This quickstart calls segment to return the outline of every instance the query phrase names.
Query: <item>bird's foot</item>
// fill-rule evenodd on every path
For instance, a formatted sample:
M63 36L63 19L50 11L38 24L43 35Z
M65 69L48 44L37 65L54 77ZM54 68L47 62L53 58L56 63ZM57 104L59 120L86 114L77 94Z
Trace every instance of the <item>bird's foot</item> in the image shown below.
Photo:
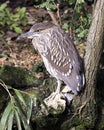
M71 92L73 91L67 86L66 85L62 91L62 95L63 94L65 99L66 99L68 105L70 105L71 102L75 96L75 94Z
M56 95L60 95L60 93L55 92L51 93L51 95L49 97L45 98L44 102L45 100L47 102L49 100L53 100L56 99L54 98L58 96Z
M44 99L44 104L45 102L46 106L42 104L41 107L42 114L43 112L46 116L47 115L50 113L56 114L64 112L64 111L66 107L67 102L69 106L69 104L70 104L75 95L71 94L69 89L67 89L68 87L67 86L61 91L63 92L58 93L60 92L56 92L58 91L52 93L49 97Z
M65 109L66 105L66 102L64 98L63 97L62 93L59 93L53 92L48 98L44 99L44 103L45 103L47 107L44 107L46 106L42 104L41 107L42 112L46 114L47 116L49 113L53 114L51 113L56 114L62 113Z

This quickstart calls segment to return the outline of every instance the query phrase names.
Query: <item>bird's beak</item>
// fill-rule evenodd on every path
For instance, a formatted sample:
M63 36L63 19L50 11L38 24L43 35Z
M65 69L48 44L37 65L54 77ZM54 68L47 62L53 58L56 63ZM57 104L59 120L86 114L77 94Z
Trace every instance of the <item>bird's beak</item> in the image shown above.
M17 40L22 40L20 39L27 38L32 39L35 33L36 32L29 31L25 33L20 35L20 36L17 37Z

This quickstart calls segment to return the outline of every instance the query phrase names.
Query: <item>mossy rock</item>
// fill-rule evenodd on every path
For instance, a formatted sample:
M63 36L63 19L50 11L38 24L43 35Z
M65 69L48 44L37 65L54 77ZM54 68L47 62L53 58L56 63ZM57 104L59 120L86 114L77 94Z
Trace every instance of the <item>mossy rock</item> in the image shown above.
M24 68L14 67L6 65L4 66L0 66L0 78L4 83L5 81L5 84L9 85L15 88L19 88L28 87L36 86L36 87L40 85L43 81L45 79L41 78L35 78L34 74L30 71Z
M71 120L71 118L65 122L63 122L63 124L61 126L61 130L67 130L72 128L75 127L75 130L87 130L89 128L93 128L93 127L90 121L89 120L85 120L83 121L82 119L75 117L73 118Z

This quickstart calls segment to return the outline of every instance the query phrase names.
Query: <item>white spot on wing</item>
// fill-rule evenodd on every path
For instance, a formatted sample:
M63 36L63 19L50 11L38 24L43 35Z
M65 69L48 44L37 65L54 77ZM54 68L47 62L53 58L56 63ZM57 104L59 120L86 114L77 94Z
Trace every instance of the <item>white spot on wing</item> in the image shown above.
M54 57L52 54L51 59L53 62Z
M59 62L58 66L60 67L61 66L61 62Z
M75 64L75 61L73 59L73 64Z
M65 75L62 71L62 75L65 76Z
M53 63L54 62L56 65L57 59L54 59Z
M65 56L66 53L64 47L62 50Z
M57 53L56 56L57 58L59 55L59 53Z
M79 82L78 85L79 86L80 86Z
M71 69L70 68L68 72L69 72L70 75L71 73Z
M79 76L77 74L76 77L77 81L79 78Z
M68 52L67 51L66 55L69 56Z
M79 87L77 87L77 91L80 91Z
M71 75L69 74L71 73L67 72L67 76Z
M72 69L72 65L70 64L69 68Z
M57 67L59 65L59 61L57 61L56 63Z
M67 74L63 74L66 76L67 78Z

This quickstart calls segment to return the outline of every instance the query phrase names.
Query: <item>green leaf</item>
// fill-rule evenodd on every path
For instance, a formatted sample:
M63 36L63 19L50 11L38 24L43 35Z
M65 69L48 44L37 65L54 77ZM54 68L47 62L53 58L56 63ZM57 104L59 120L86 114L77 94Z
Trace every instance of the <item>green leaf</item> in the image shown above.
M15 109L15 115L17 123L18 130L22 130L20 118L18 113Z
M27 25L28 21L28 19L24 18L21 20L22 25L25 26Z
M68 30L69 26L68 23L64 23L62 26L62 28Z
M24 106L26 106L26 103L23 97L23 96L19 90L15 89L14 90L16 95L20 101L22 103L23 103Z
M71 5L75 3L75 0L68 0L68 4Z
M18 13L16 14L11 15L11 20L13 20L15 22L19 20L19 14Z
M79 4L84 3L84 0L77 0L77 1Z
M78 37L83 38L88 32L88 30L86 29L82 31L78 34Z
M9 46L6 41L6 40L1 37L0 36L0 40L2 43L3 44L9 47Z
M4 13L0 13L0 21L2 17L3 19L5 16L5 14Z
M11 24L9 28L12 29L18 26L18 25L15 21L12 25Z
M18 108L17 106L17 111L22 122L25 129L26 130L31 130L30 125L29 127L28 123L27 119L25 115L21 109L22 108Z
M47 7L54 10L57 8L53 3L54 2L50 0L50 1L43 2L42 4L38 5L37 5L34 7L43 8Z
M26 8L24 7L20 9L18 13L19 13L19 18L21 19L25 16Z
M7 128L7 123L8 117L11 111L12 111L13 105L11 102L9 102L6 108L3 113L0 123L0 130L3 130Z
M8 121L7 130L12 130L13 122L14 112L14 108L10 113L8 119Z
M19 34L23 33L22 32L22 29L19 27L14 27L15 32Z
M34 6L38 8L42 8L46 7L48 2L43 2L42 4L38 5Z
M32 109L33 99L30 97L28 97L27 112L27 120L28 124L29 124L32 111Z
M49 8L55 10L57 7L52 3L48 3L47 6Z
M3 11L7 6L7 4L5 3L0 6L0 11Z

